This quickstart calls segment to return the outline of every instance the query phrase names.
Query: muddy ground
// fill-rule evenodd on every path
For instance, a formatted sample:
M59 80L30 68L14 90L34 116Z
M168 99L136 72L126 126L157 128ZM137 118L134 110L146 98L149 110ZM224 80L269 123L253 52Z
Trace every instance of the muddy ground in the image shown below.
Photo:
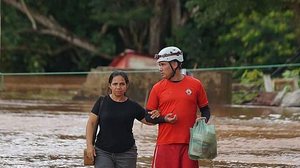
M85 126L87 118L93 102L89 101L21 100L0 100L0 167L7 168L16 167L84 167L82 157L85 146ZM224 106L222 107L213 107L212 111L213 115L210 124L216 124L218 140L218 156L212 161L200 161L201 167L296 167L300 167L300 108L284 108L274 107ZM134 126L134 132L138 149L138 168L146 168L150 167L153 152L155 144L157 126L147 126L140 123L136 122Z

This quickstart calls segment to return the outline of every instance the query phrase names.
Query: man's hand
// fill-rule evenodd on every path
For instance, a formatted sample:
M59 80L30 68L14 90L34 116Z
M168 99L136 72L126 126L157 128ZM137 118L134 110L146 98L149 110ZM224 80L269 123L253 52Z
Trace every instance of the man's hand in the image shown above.
M206 117L197 116L196 120L194 121L196 122L203 119L205 120L205 124L206 123L208 122Z
M172 113L167 114L164 118L164 120L168 123L174 124L177 120L177 117L175 113L175 115Z

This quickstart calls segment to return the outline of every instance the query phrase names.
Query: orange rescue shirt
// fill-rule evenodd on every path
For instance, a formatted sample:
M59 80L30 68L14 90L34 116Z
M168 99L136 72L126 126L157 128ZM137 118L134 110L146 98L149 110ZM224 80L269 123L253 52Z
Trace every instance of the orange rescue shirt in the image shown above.
M150 110L158 109L163 117L164 116L169 113L177 114L177 121L173 124L167 123L163 123L159 124L158 135L157 140L157 144L163 144L184 143L188 144L190 136L190 128L192 128L194 124L196 119L197 107L201 108L208 105L208 101L206 93L204 88L202 84L198 79L188 76L184 76L183 80L179 82L172 82L168 80L164 79L155 84L152 89L150 93L146 108Z

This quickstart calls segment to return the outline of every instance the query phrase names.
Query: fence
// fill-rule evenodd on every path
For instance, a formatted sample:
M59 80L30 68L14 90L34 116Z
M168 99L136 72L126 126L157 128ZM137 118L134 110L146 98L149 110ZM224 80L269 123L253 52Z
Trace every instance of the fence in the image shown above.
M4 89L4 77L2 73L0 71L0 91L3 91Z
M37 92L43 90L70 90L77 91L76 97L83 98L83 97L92 98L101 94L107 94L107 79L112 70L94 69L90 72L65 72L43 73L0 73L0 91L10 92L11 91L25 91L32 90ZM232 85L233 82L232 77L232 72L239 70L254 69L280 68L283 67L300 67L300 63L296 64L265 65L253 66L229 67L202 68L198 69L187 69L186 71L202 81L207 91L209 99L211 103L217 103L226 104L231 103ZM142 70L138 71L134 70L127 70L130 80L130 88L128 93L132 98L141 102L147 97L147 94L155 82L157 82L160 78L158 71L152 70Z

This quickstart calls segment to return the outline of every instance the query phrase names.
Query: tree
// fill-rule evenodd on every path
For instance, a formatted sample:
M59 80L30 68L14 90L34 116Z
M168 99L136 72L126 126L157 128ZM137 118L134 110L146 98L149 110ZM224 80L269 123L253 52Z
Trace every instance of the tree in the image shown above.
M150 21L149 44L149 53L152 54L158 53L161 48L161 46L164 46L166 42L164 39L166 39L169 35L174 36L176 33L177 29L179 29L183 26L184 26L186 22L188 17L188 13L186 9L182 7L182 4L184 4L184 1L176 0L166 0L168 1L160 0L155 0L154 6L153 9L153 14Z
M230 55L231 58L236 62L241 65L247 65L252 64L256 65L267 64L277 64L284 63L288 58L293 56L296 50L296 34L293 30L293 12L288 10L284 12L276 11L271 11L265 15L259 13L254 11L248 15L240 14L236 17L230 20L228 20L228 24L232 27L230 31L226 34L219 36L218 40L219 40L221 48L224 52L224 54Z
M144 53L154 54L167 45L176 45L184 51L186 67L238 66L244 64L268 63L268 50L261 48L256 52L254 39L262 41L270 48L266 39L271 37L275 41L279 41L277 50L272 49L273 55L281 55L279 59L275 59L279 63L290 54L299 46L300 38L299 18L300 14L299 0L237 0L233 2L229 0L157 0L153 1L147 0L136 1L132 0L100 0L83 1L79 0L46 0L42 1L28 0L3 0L1 8L2 31L0 71L9 72L73 71L85 71L100 65L107 65L113 57L128 48ZM287 25L285 31L276 32L262 25L260 20L272 19L268 22L273 27L277 27L283 24ZM259 36L248 35L254 30L261 33ZM287 20L271 17L272 11L277 16L283 17ZM247 42L247 51L252 51L252 55L243 51ZM256 14L260 21L251 20ZM292 13L289 17L287 11ZM239 22L243 23L242 28Z
M89 5L93 7L91 17L94 23L98 25L102 25L114 33L116 39L121 41L117 41L117 45L123 46L119 48L127 48L134 49L140 52L143 52L148 33L149 20L151 15L151 10L150 3L146 0L137 1L129 0L124 1L112 0L104 0L100 1L96 0L92 0Z
M266 24L274 28L283 24L287 26L285 30L280 32L276 32L273 29L271 33L266 30L266 27L260 26L261 35L260 36L260 40L267 41L271 36L273 40L279 40L280 44L275 52L274 48L272 54L275 57L276 63L284 63L283 59L276 59L276 57L283 58L292 57L297 47L296 38L296 27L294 23L299 23L300 20L292 16L294 12L290 10L292 5L291 2L283 0L279 1L275 1L265 0L261 1L255 0L238 0L233 2L229 0L217 0L213 1L205 0L189 0L186 4L190 14L191 18L185 26L178 30L174 37L168 38L168 44L181 45L185 53L188 67L204 67L227 66L237 66L245 64L249 65L262 64L267 64L271 63L266 51L255 56L249 56L254 59L246 61L247 56L246 52L250 50L257 50L257 46L251 45L246 48L238 42L243 40L252 27L253 28L258 25L251 22L250 20L246 21L255 12L260 20L272 19L266 23ZM277 16L284 17L285 20L269 16L275 13L279 14ZM237 29L241 22L247 22L247 26ZM235 35L240 34L234 38L228 38L228 34ZM240 16L244 16L243 19L237 20ZM236 20L233 24L231 20ZM284 51L279 48L284 48Z
M46 17L39 13L32 10L32 9L28 8L24 2L24 0L19 1L15 0L2 0L6 3L10 5L27 15L28 19L31 21L33 30L38 32L38 33L51 35L62 39L76 46L80 47L98 55L99 54L102 58L107 59L111 59L109 56L105 55L99 53L96 46L81 38L73 34L63 27L57 22L53 19L55 18L50 18ZM38 29L36 22L37 22L44 27Z
M71 1L56 1L58 0L38 2L34 1L26 1L26 5L23 0L19 1L15 0L4 0L4 7L1 5L1 11L3 18L3 22L2 31L3 37L1 49L1 69L16 72L20 71L22 72L27 71L36 72L52 70L56 69L50 64L60 62L69 63L70 66L60 67L63 71L82 70L88 70L92 60L96 58L98 64L105 64L113 58L110 56L114 51L108 50L106 45L110 40L109 36L102 35L101 42L99 41L95 44L86 39L93 35L85 33L85 29L90 27L89 21L78 24L78 21L86 16L78 17L72 22L70 16L78 13L79 15L86 11L87 11L88 5L79 0L78 3L68 3ZM72 26L77 34L82 34L81 37L73 33L66 28L68 23L78 26ZM71 15L55 17L55 14L58 14L60 10L64 13L67 13ZM63 58L65 54L69 54L69 58ZM85 60L91 60L87 62L80 58L85 56ZM57 7L69 7L62 10ZM98 36L101 36L101 33L97 32ZM66 24L63 27L60 23ZM74 65L79 67L75 68L74 69ZM101 45L102 41L105 45ZM102 52L104 48L106 52ZM16 65L22 65L17 67Z

